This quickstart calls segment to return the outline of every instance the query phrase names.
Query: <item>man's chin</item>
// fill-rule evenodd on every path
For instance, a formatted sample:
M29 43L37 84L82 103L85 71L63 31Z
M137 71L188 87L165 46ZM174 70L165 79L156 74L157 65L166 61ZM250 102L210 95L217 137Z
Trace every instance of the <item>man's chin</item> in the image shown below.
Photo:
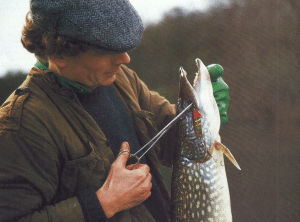
M100 82L99 80L99 84L97 84L97 87L105 86L109 86L109 85L113 84L113 83L116 79L116 74L113 74L112 76L104 80L103 78Z

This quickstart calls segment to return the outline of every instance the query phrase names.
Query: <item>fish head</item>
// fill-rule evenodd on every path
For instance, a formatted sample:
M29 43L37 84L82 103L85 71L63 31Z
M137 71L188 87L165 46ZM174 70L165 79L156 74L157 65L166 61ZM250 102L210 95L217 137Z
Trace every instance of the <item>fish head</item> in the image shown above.
M207 136L207 132L204 134L202 126L202 118L201 107L203 106L200 102L200 97L195 89L190 83L187 78L187 73L181 66L180 70L180 82L178 100L177 108L177 112L179 113L188 106L192 103L193 105L191 109L187 111L186 115L181 118L177 125L178 127L178 137L180 144L180 156L197 162L203 162L210 158L211 148L211 144L206 143L205 139ZM196 78L200 77L196 74Z
M192 103L194 105L190 108L183 117L182 115L177 123L178 133L177 139L179 143L179 152L180 157L193 162L204 162L208 160L217 153L224 153L235 166L240 169L239 165L227 147L221 144L219 132L221 120L218 107L214 95L210 75L207 68L200 59L196 59L196 63L198 68L194 81L194 86L192 87L188 80L186 71L182 68L180 68L180 82L177 110L178 114ZM213 150L219 150L216 152Z

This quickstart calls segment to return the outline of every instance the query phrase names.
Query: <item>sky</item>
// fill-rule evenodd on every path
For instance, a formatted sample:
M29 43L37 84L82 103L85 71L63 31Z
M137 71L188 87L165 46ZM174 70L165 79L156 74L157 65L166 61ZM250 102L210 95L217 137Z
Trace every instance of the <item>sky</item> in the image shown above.
M25 24L25 18L26 14L29 10L29 0L0 0L0 77L10 71L19 71L28 72L36 62L34 55L26 51L23 47L20 41L21 34L23 25ZM143 0L129 0L136 9L142 18L143 22L146 24L159 22L163 15L165 13L176 7L180 7L187 11L198 10L203 11L209 8L213 4L214 0L153 0L149 1Z

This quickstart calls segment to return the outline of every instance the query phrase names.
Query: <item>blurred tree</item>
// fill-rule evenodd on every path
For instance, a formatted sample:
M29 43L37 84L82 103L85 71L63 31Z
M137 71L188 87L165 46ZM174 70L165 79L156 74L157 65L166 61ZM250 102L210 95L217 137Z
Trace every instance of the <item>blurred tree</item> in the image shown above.
M232 0L229 8L217 5L207 12L195 12L187 14L184 10L176 8L166 14L162 22L146 27L145 33L140 45L130 53L132 60L129 66L134 69L150 88L166 96L171 102L175 103L177 99L179 69L181 65L187 70L190 81L193 80L196 69L194 59L198 57L207 65L214 63L220 63L225 68L224 80L228 83L230 90L229 122L220 129L223 142L228 146L242 167L242 172L237 172L228 162L227 171L231 193L234 221L252 222L257 221L298 221L300 217L299 208L300 191L297 187L300 182L299 172L300 146L300 72L300 2L296 0ZM167 184L170 184L170 172L164 169L164 173Z
M26 76L25 74L19 71L20 72L16 72L8 71L4 76L0 78L0 104L4 104L3 103L12 92L19 87L24 80L25 80Z

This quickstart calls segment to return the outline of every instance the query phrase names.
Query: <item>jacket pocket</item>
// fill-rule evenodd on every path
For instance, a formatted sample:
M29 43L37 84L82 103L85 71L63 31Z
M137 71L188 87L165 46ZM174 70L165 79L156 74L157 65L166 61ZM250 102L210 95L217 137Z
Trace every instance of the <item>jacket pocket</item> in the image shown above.
M105 157L102 157L95 152L95 147L92 143L88 142L86 146L89 151L87 156L74 160L65 162L63 168L61 172L61 179L57 197L58 202L75 196L80 191L88 188L92 188L96 191L102 186L104 182L108 172L106 172L104 165L104 161Z

